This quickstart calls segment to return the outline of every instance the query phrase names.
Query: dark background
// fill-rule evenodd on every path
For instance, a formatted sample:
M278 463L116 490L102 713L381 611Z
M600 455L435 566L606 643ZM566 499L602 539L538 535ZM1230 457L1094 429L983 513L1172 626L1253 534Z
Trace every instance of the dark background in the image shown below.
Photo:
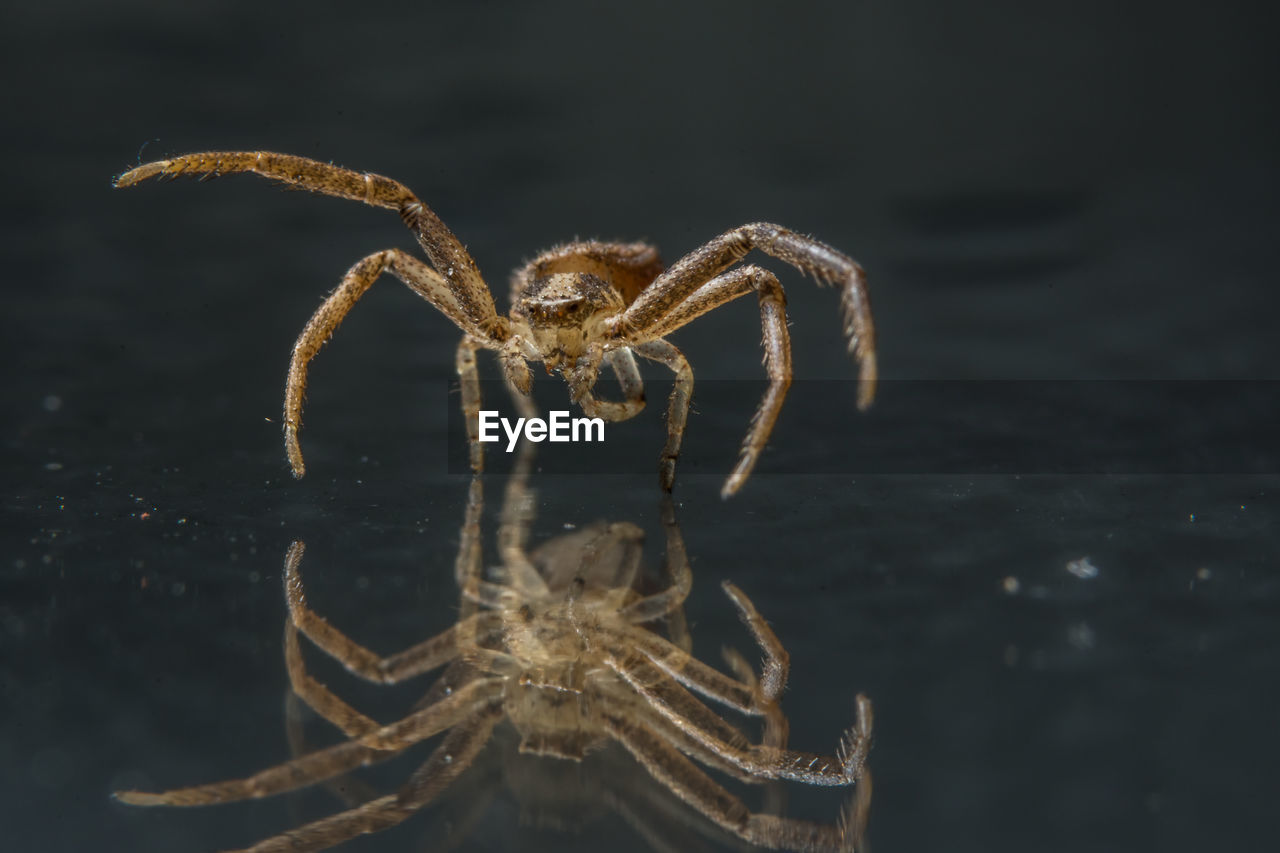
M306 576L314 605L367 646L389 653L448 626L456 600L451 569L466 488L463 447L448 437L454 327L393 280L372 289L313 367L303 444L311 474L294 483L279 448L279 410L289 346L318 301L358 257L413 241L390 213L280 189L253 177L112 191L110 178L140 161L198 150L265 148L393 175L413 188L467 243L505 306L507 271L543 247L577 236L655 241L670 260L743 221L775 220L853 253L870 272L884 383L877 408L857 417L833 297L784 267L799 383L753 479L728 503L717 496L761 387L758 312L744 299L673 335L702 381L732 379L692 417L675 494L696 577L687 608L699 657L715 663L720 643L750 644L717 584L728 577L750 594L793 654L787 709L797 749L832 750L861 690L877 707L871 842L876 850L1263 850L1274 844L1278 633L1274 403L1280 167L1274 31L1260 4L851 2L837 10L802 4L363 3L351 6L125 2L9 4L0 15L3 110L3 557L0 568L0 820L9 850L200 851L239 846L341 807L323 791L194 811L130 809L108 798L117 787L164 788L244 775L285 757L279 564L290 540L307 540ZM351 850L502 849L649 849L618 803L662 803L633 761L608 751L590 766L601 801L561 807L578 834L537 827L564 768L548 760L512 771L494 748L478 781L500 779L487 806L470 789ZM645 526L653 564L663 551L653 461L663 440L660 405L607 434L640 462L597 476L567 473L563 448L545 454L535 540L603 516ZM415 691L368 688L311 655L326 682L381 720L403 715ZM677 804L641 812L680 849L714 848ZM832 821L842 796L794 785L789 813ZM1047 421L1073 454L1018 456ZM383 792L411 773L411 757L368 777ZM473 835L453 837L469 801L483 815ZM562 384L539 385L543 406L564 404Z

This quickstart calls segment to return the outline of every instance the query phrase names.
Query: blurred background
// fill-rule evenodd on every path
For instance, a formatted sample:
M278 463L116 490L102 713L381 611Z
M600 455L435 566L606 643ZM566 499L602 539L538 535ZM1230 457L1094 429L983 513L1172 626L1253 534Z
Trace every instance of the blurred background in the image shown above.
M324 790L198 810L137 809L110 800L116 788L158 789L242 776L286 758L280 564L289 542L305 539L311 601L336 625L379 653L403 648L449 626L458 606L452 574L467 488L464 447L450 428L455 327L391 278L373 287L312 367L303 443L310 474L295 483L280 448L279 413L290 346L315 306L359 257L414 241L392 213L282 189L253 176L112 190L110 179L139 162L192 151L267 148L390 175L411 187L467 243L505 310L509 269L569 238L650 239L670 262L736 224L767 219L813 235L856 257L869 272L883 381L876 407L860 416L832 293L771 262L787 290L797 383L755 475L732 501L717 496L763 386L758 309L745 299L673 334L700 383L674 493L695 576L686 610L698 657L717 665L722 643L754 652L718 582L730 578L750 595L793 655L786 709L796 749L831 751L863 691L877 707L870 843L875 850L1269 850L1277 702L1276 320L1280 168L1273 28L1258 4L853 2L844 4L453 2L276 5L118 2L9 5L0 13L5 286L0 663L0 823L13 850L200 851L239 847L344 807ZM656 849L733 848L613 748L575 784L558 761L513 766L499 744L452 800L346 850ZM656 476L663 406L606 432L624 459L582 473L571 448L546 448L539 473L535 542L603 517L641 525L652 567L664 552ZM378 720L402 717L422 687L371 688L308 652L322 680ZM843 793L788 786L788 814L833 822ZM380 793L394 791L417 764L410 755L363 778ZM543 408L565 407L564 383L546 379L536 392ZM508 460L491 452L490 497L500 494ZM666 377L656 370L649 400L663 400ZM493 499L483 532L492 563ZM537 800L564 788L558 811ZM336 738L312 720L314 744Z

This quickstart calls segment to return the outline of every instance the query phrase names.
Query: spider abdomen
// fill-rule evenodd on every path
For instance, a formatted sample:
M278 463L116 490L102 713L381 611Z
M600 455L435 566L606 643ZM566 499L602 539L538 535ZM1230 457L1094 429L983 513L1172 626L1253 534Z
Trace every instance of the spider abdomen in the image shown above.
M587 752L602 740L604 733L600 730L590 695L579 687L575 689L568 685L581 684L581 672L572 672L572 666L555 668L557 672L531 670L522 675L517 684L510 685L504 707L505 712L522 737L519 749L523 752L581 761Z

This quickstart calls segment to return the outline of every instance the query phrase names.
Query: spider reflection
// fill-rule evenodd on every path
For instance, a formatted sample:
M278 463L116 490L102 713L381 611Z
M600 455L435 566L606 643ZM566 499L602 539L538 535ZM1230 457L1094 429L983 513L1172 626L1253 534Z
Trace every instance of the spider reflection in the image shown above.
M759 678L739 654L726 653L732 676L693 658L681 608L693 580L670 500L664 501L663 522L666 537L665 586L655 592L640 592L642 530L629 522L597 523L527 549L533 502L520 473L509 482L498 535L500 565L484 570L481 554L482 484L472 479L455 572L462 596L458 622L442 633L397 654L381 658L344 635L308 606L301 578L302 542L289 547L283 579L289 611L284 649L292 690L308 707L343 731L348 739L244 778L157 793L123 791L118 798L135 805L201 805L261 797L331 780L361 766L393 758L422 740L444 733L430 755L399 790L253 845L251 851L317 850L400 823L454 785L506 719L518 736L518 752L579 762L610 741L617 741L659 784L724 831L755 845L788 850L854 850L861 837L871 788L864 772L872 725L870 700L858 695L855 721L832 756L787 749L787 725L777 702L788 674L788 654L745 594L728 581L723 587L766 657ZM444 668L414 711L384 726L352 707L306 671L299 633L360 678L389 685ZM819 824L751 810L697 765L701 764L741 781L791 780L820 785L857 786L837 824ZM759 743L712 710L706 700L765 721Z

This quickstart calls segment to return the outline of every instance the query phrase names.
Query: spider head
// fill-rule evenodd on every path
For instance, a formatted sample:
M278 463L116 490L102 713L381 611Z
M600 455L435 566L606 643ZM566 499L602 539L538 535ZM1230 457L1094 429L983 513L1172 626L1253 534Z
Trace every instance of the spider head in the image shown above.
M518 296L512 310L513 318L528 329L528 338L550 371L572 363L584 352L588 344L600 337L603 320L625 309L625 303L615 288L597 276L582 272L569 272L535 278Z

